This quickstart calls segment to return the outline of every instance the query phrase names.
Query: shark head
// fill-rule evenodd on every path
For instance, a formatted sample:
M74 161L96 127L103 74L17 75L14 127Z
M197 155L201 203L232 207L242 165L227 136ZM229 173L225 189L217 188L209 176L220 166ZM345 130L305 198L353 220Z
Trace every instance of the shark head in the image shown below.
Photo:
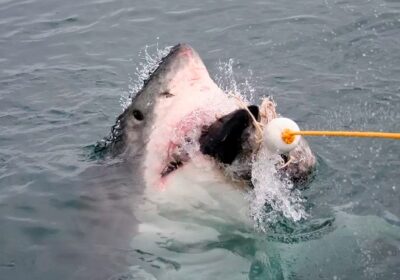
M141 164L145 185L165 186L171 174L184 167L189 163L193 163L203 171L207 170L217 176L227 177L226 166L238 162L245 167L243 174L250 175L251 163L251 155L254 151L255 140L252 136L254 129L252 120L259 119L258 106L249 106L247 110L235 99L223 92L211 78L203 62L196 51L190 46L186 44L180 44L172 47L168 55L164 57L157 68L144 83L143 88L132 98L132 102L118 118L105 147L112 155L124 154L128 159L132 159Z
M168 175L196 157L198 163L202 162L208 166L210 160L200 152L198 140L204 128L215 122L219 118L239 108L237 102L221 90L210 77L206 67L196 51L187 44L180 44L173 47L167 56L163 58L158 67L144 83L143 87L133 98L131 103L118 118L116 124L113 128L107 148L112 155L123 154L129 158L139 158L143 166L145 181L155 185L166 179Z

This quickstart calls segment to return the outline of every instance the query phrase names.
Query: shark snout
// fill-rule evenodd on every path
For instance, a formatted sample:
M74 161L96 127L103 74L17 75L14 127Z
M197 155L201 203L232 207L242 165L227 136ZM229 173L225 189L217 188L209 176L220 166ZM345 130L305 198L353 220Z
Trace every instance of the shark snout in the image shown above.
M209 79L209 75L207 70L203 62L198 54L190 45L186 44L178 44L171 49L169 54L162 62L161 68L165 68L165 73L167 77L173 77L176 82L178 80L182 82L186 81L205 80Z
M170 54L177 56L184 56L190 59L191 58L193 58L197 53L190 45L183 43L175 46L171 49Z

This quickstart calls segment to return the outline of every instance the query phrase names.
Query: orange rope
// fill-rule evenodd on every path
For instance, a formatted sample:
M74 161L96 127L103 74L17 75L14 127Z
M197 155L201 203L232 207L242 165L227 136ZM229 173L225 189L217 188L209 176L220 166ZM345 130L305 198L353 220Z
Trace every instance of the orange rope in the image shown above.
M375 138L380 138L393 139L400 140L400 133L375 132L359 131L294 131L287 129L282 132L282 138L285 143L289 144L294 141L295 135L312 136L321 136L342 137L352 137Z

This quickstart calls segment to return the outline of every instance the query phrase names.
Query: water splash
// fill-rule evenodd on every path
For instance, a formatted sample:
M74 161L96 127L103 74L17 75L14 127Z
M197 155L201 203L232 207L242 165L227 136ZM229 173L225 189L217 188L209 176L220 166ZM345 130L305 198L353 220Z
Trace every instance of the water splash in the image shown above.
M214 78L218 86L225 92L233 94L238 96L247 102L252 103L254 102L255 87L253 87L251 82L253 74L251 70L248 70L248 76L241 78L244 80L239 82L234 70L235 60L230 58L227 62L223 62L219 61L217 65L218 69L218 73L216 74Z
M129 78L128 92L121 95L120 99L120 103L124 111L131 103L132 99L142 88L144 84L144 81L148 79L152 73L156 70L161 61L171 50L172 46L165 47L162 49L159 48L158 42L152 46L146 45L142 51L140 51L138 55L141 60L135 70L134 75Z
M279 175L276 167L282 160L279 155L272 155L265 149L261 149L253 163L252 170L252 182L255 188L247 194L247 198L250 204L250 217L254 220L256 228L261 231L266 232L270 225L274 224L282 217L290 220L296 222L307 217L307 214L304 208L303 200L299 191L294 189L293 183L289 180L284 180ZM250 76L245 78L243 82L238 82L234 69L235 61L229 58L228 62L218 62L218 73L215 78L216 82L220 88L227 92L231 93L240 97L247 102L254 102L255 87L252 86L251 81L252 72L249 70Z
M252 174L252 182L254 186L254 190L249 193L247 197L250 203L250 215L254 221L257 229L264 232L268 231L270 225L276 223L281 216L296 222L307 217L307 214L304 208L303 200L299 191L295 189L292 182L288 180L282 179L278 172L276 167L282 160L280 156L271 154L266 148L262 148L253 163Z

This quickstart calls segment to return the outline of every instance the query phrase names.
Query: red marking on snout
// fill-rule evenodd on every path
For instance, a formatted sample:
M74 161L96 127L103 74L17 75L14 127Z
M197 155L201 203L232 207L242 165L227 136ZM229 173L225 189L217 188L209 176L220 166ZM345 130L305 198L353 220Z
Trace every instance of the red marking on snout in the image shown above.
M189 48L185 47L181 49L179 54L183 56L191 57L193 54L193 52L191 48Z

